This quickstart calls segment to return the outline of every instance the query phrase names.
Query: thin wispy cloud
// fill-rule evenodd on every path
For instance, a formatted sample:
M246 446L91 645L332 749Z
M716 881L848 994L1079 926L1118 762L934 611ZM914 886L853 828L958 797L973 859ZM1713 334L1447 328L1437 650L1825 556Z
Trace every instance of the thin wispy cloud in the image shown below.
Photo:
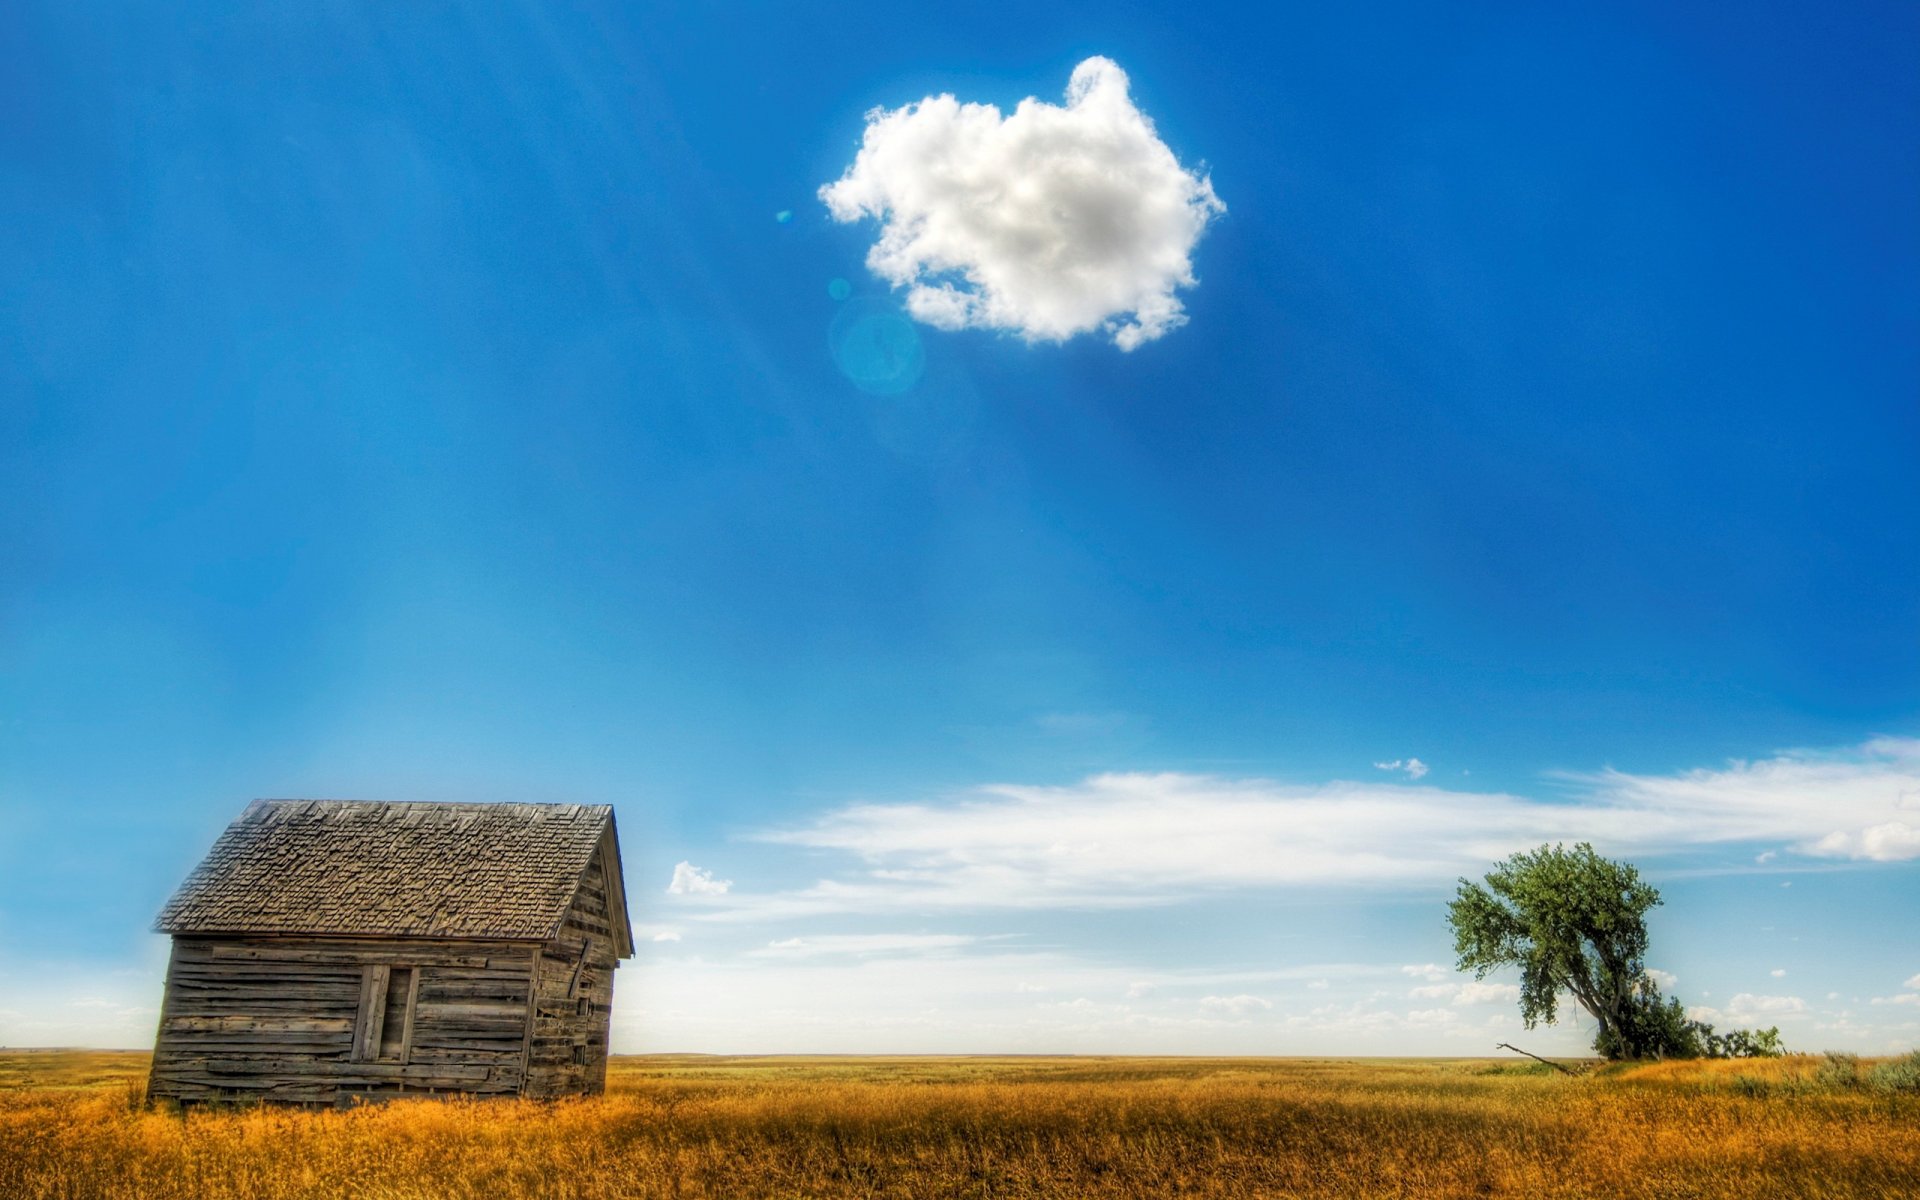
M1209 995L1200 999L1199 1006L1203 1011L1226 1014L1237 1017L1271 1010L1274 1006L1272 1002L1262 997L1244 993L1230 996Z
M1063 106L1028 97L1006 116L993 104L962 103L949 93L868 114L862 147L842 178L819 191L835 221L879 220L879 236L866 259L871 271L906 292L907 310L921 322L949 330L973 327L1011 331L1031 341L1056 341L1099 330L1123 350L1132 350L1186 322L1178 290L1195 285L1190 253L1209 222L1225 209L1205 175L1183 167L1130 97L1128 75L1110 59L1093 56L1073 70Z
M1377 762L1373 764L1376 769L1389 772L1404 772L1410 780L1417 780L1428 774L1430 767L1418 758L1411 758Z
M1845 751L1785 753L1766 759L1660 777L1616 772L1559 777L1575 794L1545 801L1505 793L1343 782L1306 786L1175 773L1099 775L1065 787L994 785L943 802L849 805L794 828L763 831L758 840L845 856L850 868L805 888L730 897L705 919L752 919L851 911L1114 908L1167 904L1237 889L1442 884L1513 852L1551 841L1592 841L1606 853L1641 858L1724 844L1769 843L1802 857L1885 861L1893 843L1864 841L1864 832L1891 824L1901 793L1920 783L1920 739L1878 739Z
M615 1011L616 1038L648 1047L747 1052L804 1046L818 1052L943 1052L1292 1053L1408 1052L1432 1032L1474 1034L1475 1026L1452 1009L1444 1016L1365 989L1394 972L1391 966L1335 963L1252 971L1166 970L1051 951L1005 949L984 939L976 945L891 954L799 956L753 953L729 959L690 955L657 961L633 981L634 1008ZM1311 986L1330 979L1357 992L1342 998Z
M759 957L793 958L897 956L955 950L982 941L978 936L954 934L890 934L842 934L799 936L776 940L752 954Z
M1920 780L1920 738L1875 738L1858 747L1828 752L1795 751L1760 760L1734 762L1720 769L1698 769L1671 775L1635 775L1611 770L1591 775L1569 775L1567 780L1590 788L1595 796L1625 810L1638 810L1663 819L1665 828L1648 831L1655 838L1664 833L1683 838L1695 831L1692 841L1779 840L1806 856L1848 860L1905 861L1920 858L1920 817L1906 801Z

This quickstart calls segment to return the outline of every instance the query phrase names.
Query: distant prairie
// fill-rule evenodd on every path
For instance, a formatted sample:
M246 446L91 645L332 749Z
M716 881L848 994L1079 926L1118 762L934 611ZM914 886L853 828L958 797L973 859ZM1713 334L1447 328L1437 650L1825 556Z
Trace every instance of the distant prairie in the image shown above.
M1456 1059L867 1058L616 1057L605 1097L555 1102L418 1099L332 1112L263 1108L177 1112L145 1103L145 1054L126 1052L0 1051L0 1194L10 1198L317 1200L322 1197L599 1200L617 1197L1486 1197L1883 1197L1920 1194L1920 1093L1875 1084L1871 1065L1813 1057L1588 1068L1575 1077L1526 1061Z

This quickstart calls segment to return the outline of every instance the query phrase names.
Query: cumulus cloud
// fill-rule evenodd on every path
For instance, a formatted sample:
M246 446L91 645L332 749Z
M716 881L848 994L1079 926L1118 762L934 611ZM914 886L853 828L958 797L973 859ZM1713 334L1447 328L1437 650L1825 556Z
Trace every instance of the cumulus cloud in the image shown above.
M1665 991L1671 991L1679 982L1678 976L1666 971L1654 968L1647 968L1644 973L1658 986Z
M1413 965L1404 965L1399 970L1404 974L1433 982L1441 981L1447 978L1448 972L1437 964L1431 963Z
M1520 991L1519 985L1478 982L1469 982L1461 985L1453 999L1455 1005L1467 1005L1491 1003L1514 1002L1519 999Z
M1920 856L1920 829L1901 821L1894 821L1874 825L1857 831L1839 830L1828 834L1812 844L1808 851L1816 855L1882 861L1903 861Z
M682 936L678 931L664 930L653 934L651 940L656 943L667 943L678 942L682 940Z
M726 894L732 888L732 881L715 879L711 871L697 867L686 861L681 861L675 866L672 878L666 890L669 894L682 895L700 895L717 896Z
M1416 757L1377 762L1373 764L1377 770L1392 772L1403 771L1411 780L1418 780L1429 773L1429 766Z
M949 93L869 114L861 149L841 179L819 190L835 221L880 220L879 237L866 258L870 270L906 292L908 312L924 323L947 329L974 327L1012 331L1031 341L1059 341L1080 333L1102 331L1124 351L1161 336L1186 321L1177 290L1195 285L1190 253L1209 221L1226 210L1204 174L1184 169L1130 97L1128 75L1110 59L1093 56L1073 70L1062 107L1029 97L1005 117L995 105L961 103Z
M1902 986L1909 989L1920 989L1920 974L1917 974L1905 981Z
M1771 977L1776 978L1784 978L1788 972L1783 968L1771 970L1770 973Z
M1798 1015L1807 1012L1807 1005L1801 998L1793 996L1758 995L1749 993L1740 993L1729 1000L1725 1016L1737 1022L1752 1020L1756 1018Z

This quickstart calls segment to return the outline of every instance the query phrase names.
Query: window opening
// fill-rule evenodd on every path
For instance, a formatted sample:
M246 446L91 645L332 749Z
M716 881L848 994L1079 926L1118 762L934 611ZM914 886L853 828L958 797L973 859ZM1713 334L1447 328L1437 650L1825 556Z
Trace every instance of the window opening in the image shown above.
M358 1017L356 1022L352 1058L359 1062L407 1063L410 1053L413 1033L414 1009L419 983L417 968L371 965L364 968Z
M378 1056L379 1061L404 1063L410 1050L412 1014L416 972L413 968L395 968L390 971L385 1002Z

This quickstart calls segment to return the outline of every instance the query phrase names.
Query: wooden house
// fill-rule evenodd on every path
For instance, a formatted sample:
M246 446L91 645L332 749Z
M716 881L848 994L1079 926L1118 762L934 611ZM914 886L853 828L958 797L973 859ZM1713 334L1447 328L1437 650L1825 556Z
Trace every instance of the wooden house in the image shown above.
M226 830L162 911L154 928L174 939L149 1086L150 1096L186 1103L259 1100L342 1106L357 1098L434 1093L540 1097L598 1093L604 1089L614 970L633 951L612 809L603 806L257 800Z

